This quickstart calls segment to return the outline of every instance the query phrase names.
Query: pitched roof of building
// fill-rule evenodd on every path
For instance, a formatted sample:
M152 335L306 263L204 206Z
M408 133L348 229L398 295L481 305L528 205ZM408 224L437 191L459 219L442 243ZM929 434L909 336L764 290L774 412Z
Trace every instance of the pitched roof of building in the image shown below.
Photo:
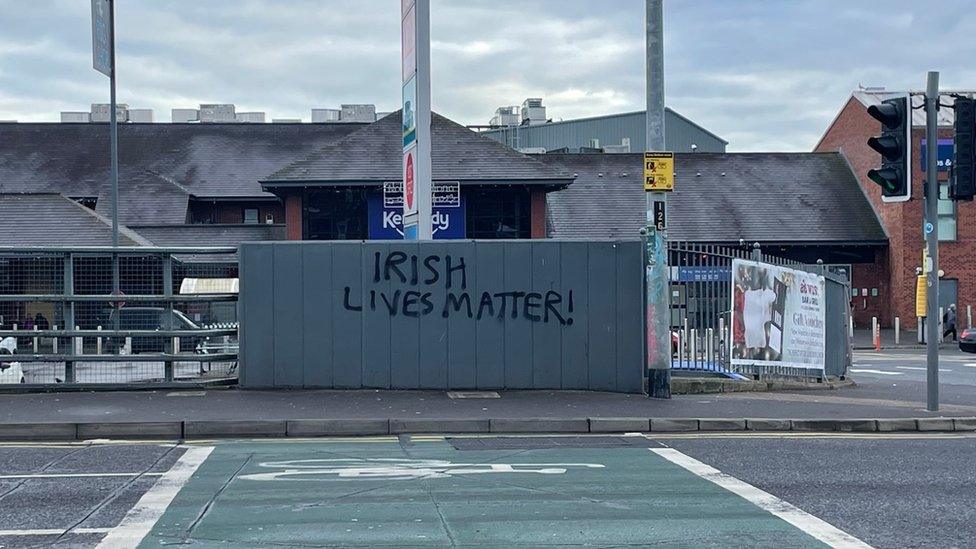
M298 161L266 178L262 183L269 187L298 183L367 183L402 180L402 143L401 112L397 111L331 145L326 146L302 161ZM432 117L432 178L441 181L543 183L561 185L568 184L572 178L557 166L551 166L508 148L435 113Z
M285 225L277 224L237 224L233 225L221 224L181 224L179 225L133 225L128 227L143 236L157 246L166 247L196 247L215 246L219 247L238 246L242 243L247 242L284 240Z
M838 153L682 153L676 155L676 189L669 197L668 213L669 237L676 240L719 242L737 242L740 238L750 242L882 243L887 240L884 230L845 159ZM547 195L551 236L558 238L599 238L637 235L645 223L646 209L642 181L642 154L549 154L536 156L539 160L573 172L578 178L568 188Z
M18 194L2 193L0 197L0 243L5 246L112 246L112 230L111 221L74 201L58 194ZM153 244L129 228L122 226L120 230L120 246L145 246Z
M131 199L143 198L147 201L146 193L150 188L166 196L176 208L178 192L201 198L246 197L272 198L262 191L258 180L363 127L355 123L293 124L154 124L119 124L120 193L125 197L127 189L140 188L128 194ZM0 192L53 192L72 197L82 196L99 197L107 196L109 173L109 125L98 123L76 124L46 123L0 123ZM183 216L177 211L158 212L165 214L150 221L185 220L185 203L183 199ZM135 217L145 219L144 214L136 210ZM121 212L132 205L125 204Z

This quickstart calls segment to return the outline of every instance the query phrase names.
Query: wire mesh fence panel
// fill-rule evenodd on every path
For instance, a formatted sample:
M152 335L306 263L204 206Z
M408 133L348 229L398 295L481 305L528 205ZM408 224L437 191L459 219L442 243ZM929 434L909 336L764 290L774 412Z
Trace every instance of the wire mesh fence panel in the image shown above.
M0 382L38 385L77 384L109 384L197 382L237 377L237 256L234 248L121 248L0 248Z

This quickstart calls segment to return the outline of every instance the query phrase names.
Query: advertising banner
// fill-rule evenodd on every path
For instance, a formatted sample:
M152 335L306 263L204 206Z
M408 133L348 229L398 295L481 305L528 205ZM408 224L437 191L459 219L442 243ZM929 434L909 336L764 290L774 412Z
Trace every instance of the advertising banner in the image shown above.
M823 370L825 366L825 284L822 276L783 267L751 261L735 259L733 263L733 285L731 315L732 331L730 354L732 365L759 365Z

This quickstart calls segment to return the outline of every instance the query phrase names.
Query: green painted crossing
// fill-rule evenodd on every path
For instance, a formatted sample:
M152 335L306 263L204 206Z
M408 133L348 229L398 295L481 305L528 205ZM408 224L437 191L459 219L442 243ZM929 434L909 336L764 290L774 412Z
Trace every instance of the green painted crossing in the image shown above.
M247 441L218 443L173 500L139 547L161 547L183 542L199 546L267 547L275 544L301 546L394 546L398 547L620 545L795 547L823 546L817 539L747 500L642 447L599 448L575 447L517 450L456 450L448 441L434 437L402 443L396 440L287 442Z

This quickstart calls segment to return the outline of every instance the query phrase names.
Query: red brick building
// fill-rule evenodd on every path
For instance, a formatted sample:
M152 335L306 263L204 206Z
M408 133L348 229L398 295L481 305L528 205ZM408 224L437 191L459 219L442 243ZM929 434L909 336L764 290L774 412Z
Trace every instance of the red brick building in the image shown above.
M815 148L816 152L839 151L849 162L864 192L882 223L889 238L889 250L873 265L854 265L852 286L859 294L853 300L857 320L876 315L884 326L890 326L895 316L900 317L902 326L912 330L916 327L915 304L917 269L921 267L923 246L924 184L925 173L922 169L922 149L925 139L925 112L920 109L914 109L911 150L912 172L912 200L900 203L882 203L880 188L867 177L867 172L881 164L881 156L867 146L869 137L880 135L881 125L867 113L867 108L898 94L875 88L868 88L855 91L835 118ZM946 199L949 174L942 161L951 159L951 140L953 136L953 112L951 108L942 108L939 114L940 164L939 168L940 194L939 211L940 267L944 274L941 280L941 305L957 304L960 314L960 324L967 323L966 306L976 304L976 226L957 222L976 214L976 204L962 202L957 204ZM917 107L922 101L916 97L913 102Z

